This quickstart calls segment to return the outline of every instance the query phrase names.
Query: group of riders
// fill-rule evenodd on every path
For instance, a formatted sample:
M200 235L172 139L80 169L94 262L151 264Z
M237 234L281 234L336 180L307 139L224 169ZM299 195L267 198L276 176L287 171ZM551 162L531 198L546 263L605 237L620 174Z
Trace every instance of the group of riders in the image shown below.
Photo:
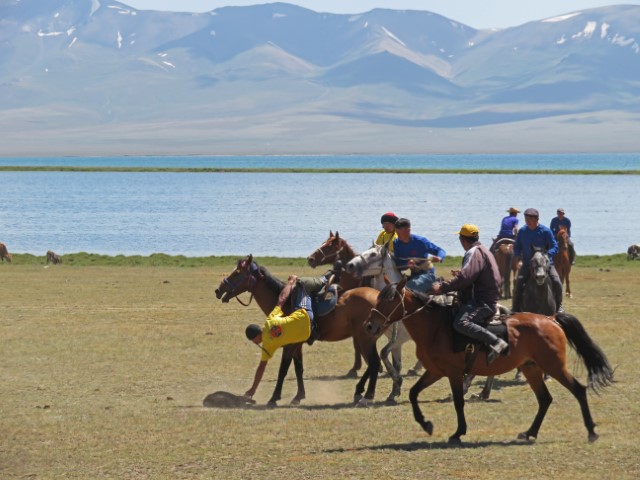
M492 362L509 347L506 342L489 331L486 326L496 312L502 278L492 251L506 241L514 245L514 264L520 264L513 299L512 312L521 312L523 287L529 276L529 262L535 248L547 250L550 262L550 276L558 313L563 312L562 299L562 284L553 264L553 258L558 250L556 235L561 227L571 236L571 221L566 217L563 209L559 208L549 227L539 224L539 211L531 207L524 211L525 227L519 228L518 209L512 207L502 220L500 230L489 249L480 243L478 226L466 223L456 233L465 252L460 269L451 270L452 278L445 281L437 279L433 263L443 262L447 252L423 236L411 233L411 221L406 218L400 218L390 211L381 216L382 230L374 243L389 246L399 270L409 270L406 287L418 292L436 295L456 291L460 306L452 325L455 330L489 347L488 362ZM338 261L321 277L304 277L290 276L280 294L277 304L262 326L251 324L245 330L247 338L261 348L262 353L251 388L244 394L246 399L252 399L261 380L267 364L278 348L291 344L306 342L311 344L316 339L317 331L311 297L328 288L329 284L339 282L343 265ZM569 240L569 251L571 263L576 259L573 244ZM285 314L287 302L291 305L291 313Z

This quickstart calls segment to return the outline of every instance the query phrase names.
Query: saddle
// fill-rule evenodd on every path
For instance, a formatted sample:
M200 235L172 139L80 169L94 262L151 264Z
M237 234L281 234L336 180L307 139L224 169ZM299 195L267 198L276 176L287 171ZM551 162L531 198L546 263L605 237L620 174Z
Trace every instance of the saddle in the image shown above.
M335 283L328 287L327 292L323 289L317 294L312 297L312 308L315 316L321 317L329 314L335 309L338 298L338 287Z

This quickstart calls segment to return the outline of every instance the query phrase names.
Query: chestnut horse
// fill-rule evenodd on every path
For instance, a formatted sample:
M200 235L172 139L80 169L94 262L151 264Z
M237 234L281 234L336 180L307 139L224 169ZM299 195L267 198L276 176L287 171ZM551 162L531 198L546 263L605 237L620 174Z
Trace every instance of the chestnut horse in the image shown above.
M345 291L362 285L362 272L349 271L346 266L358 256L346 240L340 237L339 232L330 231L329 236L318 248L307 257L308 264L313 268L320 265L334 264L338 259L342 262L344 270L340 280L340 287ZM400 325L384 332L390 341L382 348L380 355L389 374L397 381L401 382L400 373L402 366L402 345L411 339L404 326ZM346 376L356 378L357 372L361 367L361 355L354 337L355 357L354 365ZM385 285L381 272L382 266L378 272L370 275L375 276L373 287L378 290L382 289ZM423 368L418 361L409 371L416 374ZM396 395L392 392L389 401L393 400ZM392 362L387 361L390 352L392 356Z
M500 289L500 294L501 298L506 299L512 298L511 278L513 274L514 289L518 268L513 263L513 255L514 241L510 239L500 239L496 244L493 251L494 256L500 272L502 282Z
M341 295L334 310L322 317L316 318L319 331L318 340L334 342L354 337L358 343L368 363L367 369L357 384L354 396L354 403L359 406L368 406L369 402L374 399L377 380L380 367L380 359L376 346L377 337L370 336L364 329L364 322L375 303L378 291L367 287L359 287L348 291ZM215 292L218 299L225 303L243 292L249 292L256 301L266 317L275 306L284 283L275 277L264 267L258 266L251 255L238 261L236 269L222 281ZM282 358L274 393L268 403L273 407L281 398L282 386L292 360L294 362L298 391L291 403L297 404L306 397L303 378L302 343L284 346ZM368 380L366 393L362 396Z
M566 294L570 299L572 296L570 288L570 282L569 277L571 269L571 263L569 255L569 237L565 226L561 226L556 234L556 238L558 245L558 252L554 258L554 264L560 280L563 285L566 281Z
M543 373L547 373L569 390L578 401L590 442L597 440L594 421L591 416L585 387L568 371L566 363L567 343L574 348L586 367L589 387L596 391L613 383L613 371L604 353L593 341L577 318L567 313L560 313L552 317L529 313L516 313L506 319L509 345L508 354L502 355L491 364L487 365L485 352L480 352L471 367L471 373L484 376L499 375L520 367L537 399L538 410L529 429L519 434L517 438L528 441L536 438L552 399L543 378ZM419 392L446 376L450 385L457 417L457 429L449 438L450 444L460 444L462 435L466 435L467 427L464 411L463 378L466 368L465 352L454 353L453 346L452 309L429 303L424 303L405 288L406 278L399 283L389 285L379 293L376 306L370 313L366 327L374 336L394 322L403 321L417 345L417 354L427 370L409 391L414 418L430 436L433 432L433 422L425 420L418 402Z
M12 260L12 257L10 253L9 253L5 244L0 242L0 259L4 262L5 258L10 264Z

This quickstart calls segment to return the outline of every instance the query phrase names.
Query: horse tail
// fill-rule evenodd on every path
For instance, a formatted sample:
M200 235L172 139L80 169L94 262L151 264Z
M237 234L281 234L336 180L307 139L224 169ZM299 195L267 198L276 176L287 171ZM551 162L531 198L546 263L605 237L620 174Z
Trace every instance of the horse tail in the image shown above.
M591 338L579 320L573 315L566 313L559 313L555 315L555 320L560 326L564 332L570 345L574 348L578 355L583 360L588 372L588 385L592 390L596 392L612 384L614 380L614 371L610 365L606 356L602 350Z

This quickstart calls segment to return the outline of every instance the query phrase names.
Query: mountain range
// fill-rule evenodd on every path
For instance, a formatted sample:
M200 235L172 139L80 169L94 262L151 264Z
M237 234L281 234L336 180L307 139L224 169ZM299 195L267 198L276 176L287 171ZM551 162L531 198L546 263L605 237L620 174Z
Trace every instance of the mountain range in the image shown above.
M112 0L0 0L0 155L362 153L640 151L640 7L621 5L580 11L500 30L479 30L431 12L378 9L356 15L320 13L286 3L221 8L200 14L138 10Z

